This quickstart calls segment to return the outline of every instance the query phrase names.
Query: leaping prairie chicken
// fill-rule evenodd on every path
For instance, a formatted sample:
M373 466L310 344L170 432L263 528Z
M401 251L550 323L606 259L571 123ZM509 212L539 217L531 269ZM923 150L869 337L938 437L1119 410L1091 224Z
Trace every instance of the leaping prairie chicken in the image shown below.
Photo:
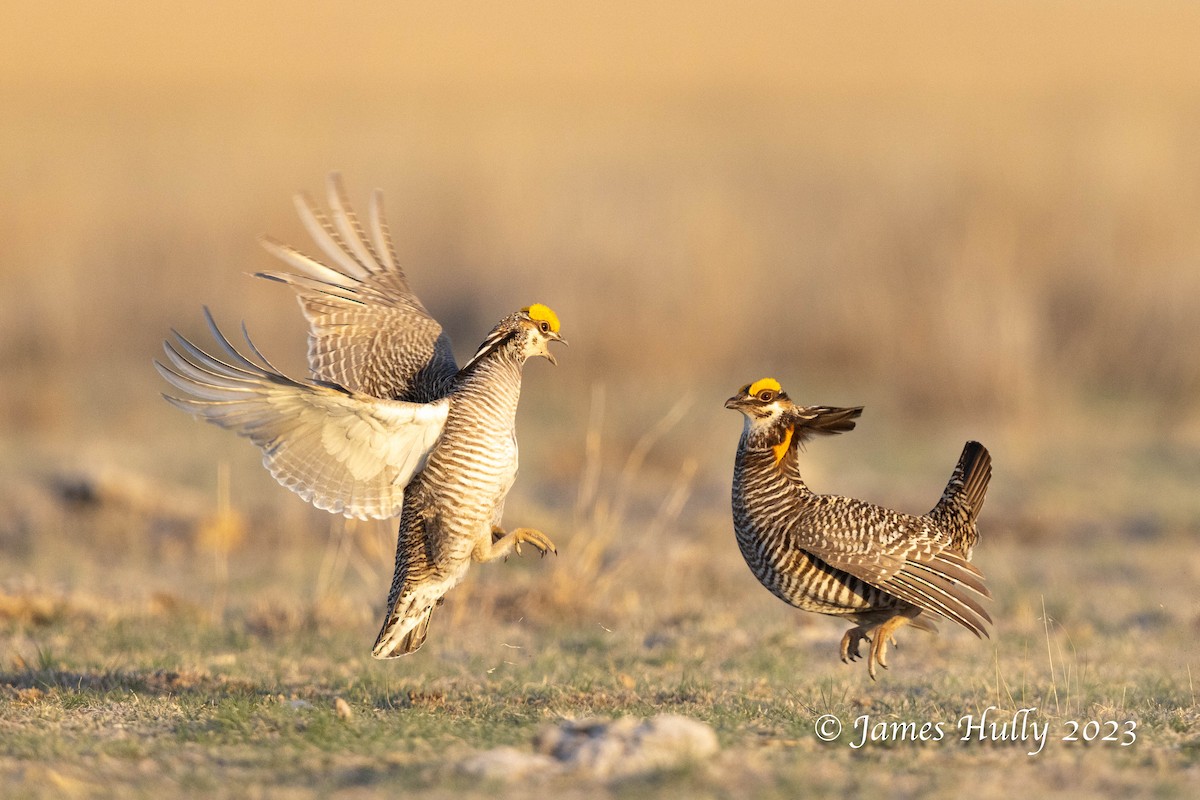
M756 578L777 597L800 609L848 619L856 624L842 637L840 652L843 663L858 659L860 642L869 641L868 672L875 680L877 664L887 669L887 645L904 624L936 633L932 616L954 621L981 637L992 620L979 601L991 597L981 573L969 561L978 536L976 524L991 474L991 458L979 442L968 442L938 504L924 516L904 514L847 497L814 494L801 478L798 460L799 446L810 437L851 431L863 408L804 407L795 405L775 379L765 378L744 387L724 404L746 417L735 461L732 494L733 521L739 549Z
M155 363L162 376L186 396L166 398L180 408L250 439L264 451L264 465L280 483L321 509L359 519L400 517L394 577L373 655L381 660L414 652L424 642L433 610L464 576L471 562L493 561L526 543L544 553L557 550L544 533L522 527L507 533L501 526L504 501L519 468L515 421L524 362L537 355L556 363L547 345L563 341L557 316L547 306L536 303L504 317L491 331L465 366L458 369L446 334L409 287L391 242L378 190L372 195L366 232L352 210L336 173L328 183L329 218L304 195L295 198L300 216L328 261L323 262L267 238L263 246L297 272L259 274L293 286L309 324L308 357L312 381L284 377L245 337L251 359L238 352L204 310L221 356L209 354L177 333L164 347L171 366Z

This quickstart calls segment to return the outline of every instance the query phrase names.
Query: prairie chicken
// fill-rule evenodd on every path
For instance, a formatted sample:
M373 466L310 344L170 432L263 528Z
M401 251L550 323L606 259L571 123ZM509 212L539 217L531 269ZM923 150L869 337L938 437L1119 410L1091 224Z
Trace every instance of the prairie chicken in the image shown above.
M938 504L924 516L907 515L847 497L814 494L801 478L797 450L810 437L851 431L863 408L803 407L794 404L775 379L765 378L744 387L724 404L746 417L734 467L732 505L735 533L741 553L757 579L777 597L802 610L846 618L856 624L842 637L840 652L843 663L858 659L860 642L869 641L868 672L875 680L876 664L886 668L887 644L904 624L936 633L932 616L951 620L984 637L991 619L979 601L990 597L981 573L968 562L978 537L976 522L991 475L990 456L980 443L968 442Z
M526 527L507 532L501 526L504 501L519 468L515 421L524 362L539 355L556 364L548 344L563 341L557 315L543 304L533 304L503 318L485 338L473 357L459 370L445 332L410 289L391 242L379 191L372 195L367 233L350 207L337 174L329 178L330 219L304 195L296 197L301 219L329 261L323 262L270 239L262 240L266 249L297 272L259 274L294 287L309 325L308 358L313 380L294 380L273 367L244 335L251 358L238 353L204 310L213 336L223 356L209 354L178 334L164 345L170 366L155 363L161 374L186 396L166 398L178 407L250 439L264 451L264 465L279 482L319 508L359 519L400 517L394 577L373 655L381 660L414 652L425 641L432 611L465 574L472 560L484 562L503 557L527 543L544 554L557 549L544 534Z

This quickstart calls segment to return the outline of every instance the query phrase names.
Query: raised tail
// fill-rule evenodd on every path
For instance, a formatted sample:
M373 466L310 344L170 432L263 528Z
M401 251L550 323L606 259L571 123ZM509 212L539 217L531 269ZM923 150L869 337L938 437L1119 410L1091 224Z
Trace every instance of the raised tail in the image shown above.
M973 526L983 505L991 475L991 458L986 448L977 441L968 441L939 502L930 513L931 517L960 525Z

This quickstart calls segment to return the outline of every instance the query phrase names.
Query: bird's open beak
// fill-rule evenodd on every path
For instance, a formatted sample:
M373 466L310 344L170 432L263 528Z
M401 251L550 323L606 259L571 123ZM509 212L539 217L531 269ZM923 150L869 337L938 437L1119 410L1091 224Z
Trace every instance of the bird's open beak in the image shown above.
M565 346L569 346L568 342L557 333L552 333L547 335L548 341L553 341L562 343ZM551 364L557 366L558 362L547 346L544 350L544 356Z

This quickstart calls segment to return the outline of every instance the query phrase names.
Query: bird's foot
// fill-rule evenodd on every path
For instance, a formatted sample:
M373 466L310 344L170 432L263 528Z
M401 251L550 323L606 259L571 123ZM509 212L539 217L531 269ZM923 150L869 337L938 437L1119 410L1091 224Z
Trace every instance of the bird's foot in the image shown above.
M551 540L539 531L531 528L519 528L509 532L497 526L493 526L492 532L491 553L485 558L477 558L477 560L489 560L498 556L506 556L511 549L521 556L521 544L526 543L537 549L543 557L548 551L557 555L557 549Z
M861 642L865 640L869 643L872 641L863 627L859 626L846 631L842 639L840 649L842 663L849 663L856 660L861 657L859 650Z
M889 642L892 646L898 646L894 633L905 624L909 622L909 617L897 616L886 621L875 630L868 658L868 671L872 680L876 680L875 666L877 664L885 669L889 668L887 662L887 650Z
M509 534L514 537L513 547L519 556L521 552L521 543L527 543L537 549L542 557L549 551L557 555L557 549L551 540L541 532L530 528L518 528Z

